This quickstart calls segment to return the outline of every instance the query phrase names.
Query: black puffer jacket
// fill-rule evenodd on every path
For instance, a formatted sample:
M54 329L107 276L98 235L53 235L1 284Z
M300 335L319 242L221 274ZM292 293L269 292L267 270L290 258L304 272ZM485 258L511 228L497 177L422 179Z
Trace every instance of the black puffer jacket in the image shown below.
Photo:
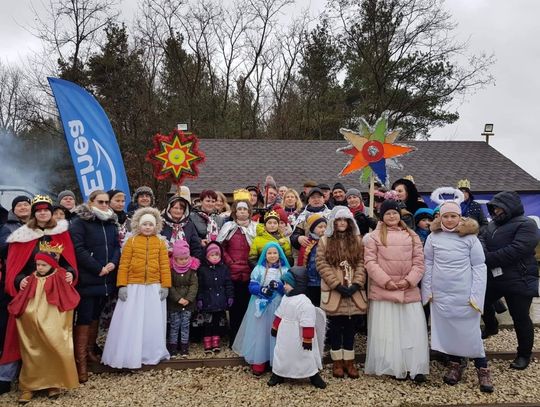
M211 242L207 247L214 245L219 246L221 253L221 262L215 265L210 264L205 258L197 272L198 276L198 289L197 300L202 302L202 311L209 312L225 311L228 307L227 299L234 298L234 289L227 265L224 263L223 250L220 244L216 242Z
M20 227L26 224L18 218L13 212L14 211L9 211L6 223L0 227L0 259L7 260L7 252L8 244L6 241L10 234Z
M70 233L74 244L79 272L79 282L77 288L81 295L106 296L114 292L116 284L117 269L120 257L120 247L116 222L117 218L114 214L106 220L100 220L92 210L86 205L80 205L76 211L78 217L70 224ZM114 271L104 276L99 276L103 266L112 262L116 267Z
M493 219L489 224L480 237L483 245L486 257L486 263L488 270L488 291L491 286L499 291L511 294L519 294L531 296L538 296L538 268L535 258L535 248L539 241L539 233L538 228L534 220L524 216L524 209L518 194L514 192L505 191L495 195L488 204L488 208ZM503 208L505 215L497 218L494 213L494 207ZM502 275L494 278L491 270L498 267L502 268Z

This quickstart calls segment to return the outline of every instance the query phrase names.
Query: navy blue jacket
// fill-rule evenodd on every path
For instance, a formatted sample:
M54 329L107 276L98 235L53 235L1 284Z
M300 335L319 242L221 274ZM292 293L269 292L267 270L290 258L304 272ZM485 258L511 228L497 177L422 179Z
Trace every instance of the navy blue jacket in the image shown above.
M225 311L228 307L227 300L234 297L234 289L228 268L223 261L223 251L221 245L213 241L211 245L218 245L221 250L221 262L216 265L212 265L205 259L197 271L199 284L198 291L197 300L202 302L202 312L209 312Z
M500 218L496 217L488 225L480 237L485 251L488 274L488 291L492 288L502 293L517 294L532 296L538 296L538 268L535 256L535 248L539 241L539 233L538 228L534 220L524 216L524 209L518 194L514 192L505 191L495 195L487 205L493 218L493 208L498 207L504 210L505 216ZM502 275L494 278L491 270L498 267L502 269Z
M100 220L87 205L81 205L77 211L79 216L70 224L70 232L74 245L79 271L79 280L77 288L81 295L104 296L112 294L116 288L116 278L120 255L120 246L118 236L118 232L115 215L105 221ZM116 267L114 271L104 276L99 276L101 269L108 263L113 263Z

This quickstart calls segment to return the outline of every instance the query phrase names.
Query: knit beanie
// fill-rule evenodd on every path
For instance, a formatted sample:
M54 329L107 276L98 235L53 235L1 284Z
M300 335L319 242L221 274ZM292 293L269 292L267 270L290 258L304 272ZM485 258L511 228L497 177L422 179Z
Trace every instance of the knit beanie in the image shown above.
M147 194L151 197L151 201L152 201L151 205L153 205L155 199L154 194L151 188L147 186L142 186L138 188L137 188L133 195L133 197L132 201L137 204L137 200L140 194Z
M12 202L12 211L13 211L18 203L22 202L26 202L31 205L31 199L28 197L24 195L20 195L16 197L15 197Z
M108 195L110 200L116 195L120 193L124 193L123 191L115 189L112 189L108 191L107 192Z
M286 223L289 223L289 219L288 215L284 209L281 206L277 205L272 209L278 214L279 218L279 221Z
M317 225L323 222L327 224L327 220L322 214L318 213L314 213L309 216L306 221L306 225L307 225L309 231L313 233Z
M354 188L350 188L346 193L346 198L347 198L351 196L355 196L361 198L361 193L358 189Z
M335 183L332 189L332 192L337 189L344 190L342 191L347 192L347 190L342 183L338 182L336 183Z
M52 267L52 269L55 269L60 268L56 259L52 254L45 252L39 252L34 256L34 260L36 261L40 260L46 263Z
M287 272L282 275L281 280L286 283L292 286L293 290L286 295L291 296L301 294L307 291L308 278L306 268L299 266L295 266L290 268Z
M190 249L189 245L185 240L181 239L175 241L173 246L172 257L185 257L190 255Z
M462 212L461 211L461 206L457 203L453 201L446 201L440 206L440 210L439 211L441 216L445 214L446 213L455 213L461 216Z
M76 200L75 195L71 190L63 190L65 191L61 191L58 195L58 199L57 197L59 204L63 198L69 196L70 196L75 200Z
M143 215L142 215L139 221L139 225L143 225L145 222L149 222L155 227L157 223L156 218L152 215L148 213Z
M425 219L433 220L433 210L428 208L419 208L414 214L415 225L416 224L422 220Z
M381 206L379 211L381 220L383 218L385 213L389 210L393 210L397 211L401 218L401 214L400 207L397 201L393 200L385 200L381 205Z
M219 246L214 242L212 242L207 245L206 250L206 259L212 264L218 264L221 260L221 250ZM220 256L218 260L216 261L211 261L209 260L209 256L216 253Z

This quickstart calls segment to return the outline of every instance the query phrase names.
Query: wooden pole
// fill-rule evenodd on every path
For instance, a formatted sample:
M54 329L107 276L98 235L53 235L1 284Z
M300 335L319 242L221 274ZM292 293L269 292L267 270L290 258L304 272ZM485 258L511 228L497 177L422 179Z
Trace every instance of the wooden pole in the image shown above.
M370 175L369 197L369 215L370 217L374 217L374 205L375 201L374 197L375 187L375 177L373 171L372 171Z

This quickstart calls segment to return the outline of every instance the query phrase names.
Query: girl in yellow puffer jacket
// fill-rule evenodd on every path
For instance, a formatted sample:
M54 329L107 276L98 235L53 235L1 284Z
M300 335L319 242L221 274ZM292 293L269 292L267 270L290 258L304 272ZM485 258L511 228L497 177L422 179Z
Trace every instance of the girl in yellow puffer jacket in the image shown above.
M126 243L121 256L117 280L119 300L116 305L102 356L102 363L115 368L140 368L142 364L154 365L170 357L166 347L166 300L171 282L170 265L165 241L158 237L162 226L160 213L156 208L147 207L136 210L131 223L133 234Z

